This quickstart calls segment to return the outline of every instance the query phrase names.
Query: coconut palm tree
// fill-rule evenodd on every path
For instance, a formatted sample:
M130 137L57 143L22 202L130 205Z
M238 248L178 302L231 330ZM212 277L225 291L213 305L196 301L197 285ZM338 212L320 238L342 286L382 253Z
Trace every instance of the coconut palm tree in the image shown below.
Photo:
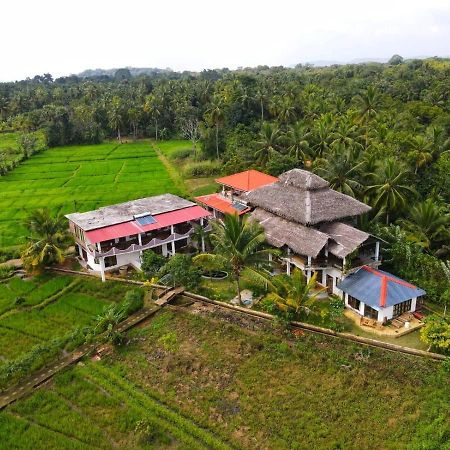
M279 152L281 145L281 138L282 138L280 130L277 125L272 124L268 122L265 122L262 127L259 140L257 141L258 149L255 153L259 163L262 165L266 164L270 157L271 153L275 152Z
M296 111L295 107L291 98L287 96L283 96L278 106L278 119L282 124L287 124L295 120L296 115Z
M151 94L146 97L143 109L148 113L155 123L155 141L158 141L158 120L162 113L162 98L153 94Z
M394 158L389 158L379 165L375 173L369 174L373 179L373 183L366 189L366 194L373 196L372 206L378 211L378 215L384 214L386 218L386 224L389 224L389 219L391 211L399 210L404 208L410 195L415 195L416 191L408 182L409 172L402 167Z
M219 96L215 96L209 108L205 113L209 120L215 127L216 154L218 160L219 158L219 128L222 123L224 119L224 104L223 99Z
M381 99L379 94L376 88L371 85L367 89L356 96L356 102L359 109L359 119L361 123L365 124L365 142L367 148L369 141L369 129L368 125L378 114L378 110L380 105Z
M333 121L331 114L323 114L315 123L317 127L313 130L314 142L315 142L312 147L315 152L317 157L321 157L330 147L332 139L332 135Z
M303 311L309 313L313 308L315 302L318 296L325 288L320 289L313 291L316 287L317 271L307 282L305 276L301 270L295 269L290 276L285 275L277 276L272 279L273 288L266 298L275 302L278 308L285 312L292 312L296 315Z
M353 149L346 149L341 143L340 145L334 146L332 151L328 153L323 165L318 167L317 170L318 174L322 176L330 183L330 187L335 190L354 197L362 191L362 185L358 179L363 162L356 159L352 150Z
M268 247L266 243L265 234L263 229L260 225L253 221L244 219L235 214L226 214L223 220L211 222L213 229L210 235L211 244L214 246L213 253L197 255L193 260L196 264L227 268L231 271L236 285L237 296L241 304L241 279L242 273L245 269L247 274L256 282L266 285L270 284L266 276L261 273L259 268L269 264L269 255L277 254L277 251Z
M108 113L108 118L110 127L117 131L117 140L121 142L121 128L123 121L123 104L121 98L115 95L111 101L109 106Z
M421 245L425 249L430 250L437 247L450 237L448 229L450 222L450 215L442 213L439 207L430 198L422 202L417 204L412 207L407 218L398 221L408 233L410 238Z
M374 118L377 116L381 98L376 88L371 85L367 89L356 96L356 101L359 108L359 119L364 123L370 122Z
M21 256L25 269L33 271L39 271L49 265L56 263L61 263L64 259L64 250L67 249L71 242L71 236L64 218L61 216L52 217L48 209L39 209L30 214L24 224L30 232L29 242L24 249Z
M306 152L309 147L309 140L311 136L310 132L306 131L305 127L301 122L297 122L294 124L289 126L286 134L286 138L288 146L288 149L290 156L295 156L296 160L304 162L307 158Z
M417 174L418 170L433 160L433 150L432 143L425 136L421 135L417 135L409 139L409 144L410 150L408 155L413 159L415 167L415 173Z

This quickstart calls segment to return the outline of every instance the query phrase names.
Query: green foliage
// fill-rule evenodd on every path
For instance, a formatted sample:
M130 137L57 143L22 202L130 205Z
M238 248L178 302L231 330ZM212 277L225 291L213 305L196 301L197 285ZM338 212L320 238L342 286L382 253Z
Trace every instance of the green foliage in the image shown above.
M126 294L124 300L125 303L128 304L127 313L129 315L137 311L143 307L144 301L144 291L141 289L134 289L126 292Z
M421 339L430 346L433 350L450 354L450 319L445 318L434 315L426 317L425 322L425 326L420 331Z
M0 280L8 278L13 275L15 269L14 266L8 265L4 265L0 266Z
M277 254L277 250L271 249L266 242L264 230L260 225L253 221L247 220L234 214L226 214L223 221L216 221L212 222L213 230L210 236L211 242L214 248L212 253L196 255L193 262L207 270L225 269L231 273L236 283L237 293L237 297L241 302L241 276L245 269L247 278L251 279L253 283L265 286L269 284L268 276L260 271L261 268L270 266L269 259L269 255Z
M142 253L142 260L141 269L149 279L155 277L158 272L161 268L166 262L166 258L156 253L151 250L147 250Z
M32 272L41 271L47 266L57 263L61 263L64 259L63 251L71 244L72 238L65 221L62 216L53 217L48 209L38 209L28 216L25 223L29 233L29 243L24 249L21 256L25 268Z
M274 301L279 309L284 312L292 313L294 318L297 318L302 311L308 314L315 308L317 298L321 291L316 286L317 271L307 282L305 275L299 269L295 269L290 277L284 274L273 277L271 285L271 292L267 295L268 299Z
M209 177L217 175L221 173L222 167L220 163L213 161L198 161L200 162L195 162L187 164L184 169L184 175L188 178L205 177Z
M189 255L181 254L174 254L160 270L157 274L161 277L169 274L170 279L169 283L174 286L183 286L187 289L191 289L197 286L201 277L201 273L199 269L192 264L192 259Z

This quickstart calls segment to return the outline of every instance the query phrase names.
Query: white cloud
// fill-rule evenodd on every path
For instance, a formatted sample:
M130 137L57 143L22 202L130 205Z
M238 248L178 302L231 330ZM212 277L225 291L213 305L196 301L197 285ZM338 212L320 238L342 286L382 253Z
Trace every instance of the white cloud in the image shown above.
M448 0L430 0L426 2L416 0L340 1L326 0L311 2L295 0L260 1L252 0L228 0L223 2L200 0L174 0L163 2L147 0L80 0L73 2L42 0L3 2L1 7L2 23L0 34L2 49L1 80L19 79L39 73L49 72L56 76L79 72L87 68L105 68L129 66L152 67L171 67L176 70L199 70L203 68L249 66L261 64L286 65L321 59L344 60L365 57L388 57L397 52L403 56L426 55L450 55L450 5Z

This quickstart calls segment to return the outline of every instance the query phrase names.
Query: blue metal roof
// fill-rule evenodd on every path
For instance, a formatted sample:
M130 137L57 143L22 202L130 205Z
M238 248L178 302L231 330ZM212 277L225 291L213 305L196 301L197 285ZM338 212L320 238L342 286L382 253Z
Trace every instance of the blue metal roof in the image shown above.
M392 306L413 298L427 294L424 290L420 289L389 273L380 270L376 270L369 268L362 268L354 273L349 275L340 283L336 287L344 292L361 301L377 309L381 308L382 282L383 277L387 280L387 286L386 299L384 307Z

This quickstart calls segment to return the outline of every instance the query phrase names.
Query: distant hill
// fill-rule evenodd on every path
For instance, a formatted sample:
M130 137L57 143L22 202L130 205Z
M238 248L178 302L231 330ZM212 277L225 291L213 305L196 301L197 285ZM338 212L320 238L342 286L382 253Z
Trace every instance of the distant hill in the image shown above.
M357 58L350 60L346 61L328 60L319 60L309 61L301 64L307 64L311 65L315 67L323 67L335 65L359 64L370 63L387 63L390 58L375 58L366 57L362 58ZM421 55L422 56L405 57L405 60L420 59L428 59L434 57ZM450 56L444 56L439 58L447 59Z
M99 68L95 69L88 69L76 75L81 78L88 78L105 76L109 76L113 77L117 71L122 68L102 69ZM152 75L160 73L171 73L172 69L168 68L164 69L156 68L145 68L125 67L125 69L128 69L132 77L143 75Z

